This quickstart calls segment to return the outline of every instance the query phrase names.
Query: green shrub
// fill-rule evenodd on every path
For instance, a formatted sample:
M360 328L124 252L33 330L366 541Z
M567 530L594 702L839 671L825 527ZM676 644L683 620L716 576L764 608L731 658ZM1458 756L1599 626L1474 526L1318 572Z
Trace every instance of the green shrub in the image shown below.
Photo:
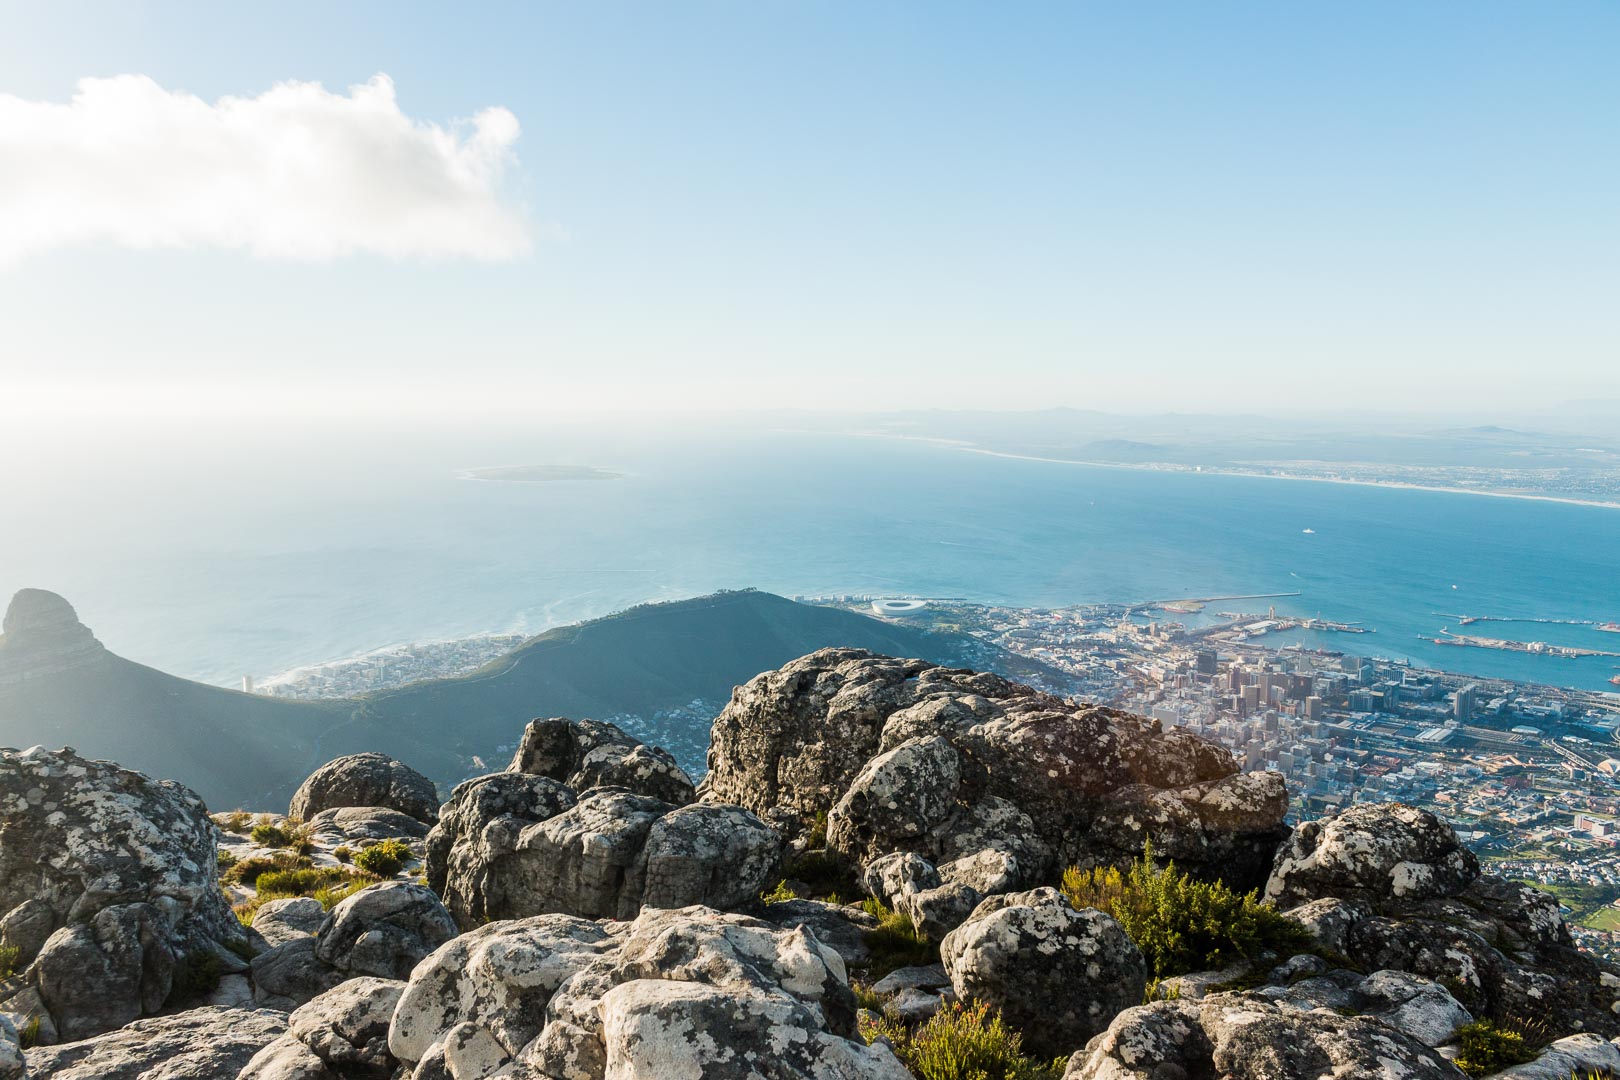
M383 878L390 878L397 874L413 856L408 845L399 839L387 839L362 849L353 856L353 863L359 869Z
M38 1043L38 1038L42 1023L42 1017L36 1013L30 1017L26 1024L19 1028L19 1046L24 1050L33 1049Z
M221 816L218 820L220 827L226 831L245 835L250 829L253 818L246 812L240 809Z
M951 1003L915 1030L891 1020L882 1020L862 1031L870 1041L881 1034L893 1044L898 1058L920 1080L1055 1080L1062 1076L1064 1060L1046 1064L1039 1063L1022 1053L1022 1035L1008 1028L999 1013L982 1004Z
M1469 1076L1487 1076L1514 1065L1530 1062L1536 1057L1536 1053L1522 1033L1483 1020L1460 1027L1454 1036L1461 1050L1453 1062Z
M828 815L826 809L816 812L806 839L806 847L810 849L825 849L827 841Z
M17 969L21 956L21 949L17 946L0 946L0 979L8 978L17 973Z
M799 899L798 894L789 886L787 880L780 880L773 888L760 894L760 899L767 904L779 903Z
M879 926L863 933L863 940L870 954L868 977L875 980L898 968L932 964L939 961L938 948L915 928L909 916L892 910L875 898L869 898L861 904L862 909L877 918Z
M333 849L332 854L338 861L346 863L351 861L353 853L352 849L345 845L341 845Z
M221 872L228 870L238 862L237 856L231 851L224 849L219 849L216 854L216 859L217 869Z
M1219 968L1270 950L1285 955L1310 949L1311 939L1304 929L1259 900L1256 893L1238 894L1222 883L1197 881L1176 870L1172 862L1162 869L1154 867L1150 844L1125 874L1112 867L1082 871L1071 866L1063 875L1061 889L1076 907L1092 907L1112 915L1143 953L1153 978Z
M256 888L258 879L267 872L287 870L310 866L310 860L290 852L280 852L270 855L261 855L238 860L221 874L221 881L227 884L238 884Z
M313 849L312 830L296 818L287 818L279 825L266 821L254 825L249 835L255 843L266 847L289 848L301 854L309 854Z
M322 906L325 910L329 911L343 900L377 882L358 877L354 877L347 881L317 889L312 895Z

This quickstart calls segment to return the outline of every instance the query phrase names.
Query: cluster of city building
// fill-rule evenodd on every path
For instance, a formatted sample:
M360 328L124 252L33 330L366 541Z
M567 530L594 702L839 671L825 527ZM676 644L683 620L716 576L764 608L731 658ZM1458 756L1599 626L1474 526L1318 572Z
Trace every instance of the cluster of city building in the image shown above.
M242 691L283 698L312 699L346 697L423 680L451 677L474 671L511 651L527 639L527 634L489 634L451 640L403 644L382 648L357 657L302 667L257 682L250 676L243 676Z
M1620 695L1459 675L1348 652L1265 647L1254 638L1278 620L1273 613L1231 619L1203 628L1163 620L1165 609L1102 605L1046 610L931 601L927 607L932 626L963 630L1057 669L1073 679L1075 694L1149 716L1167 727L1183 727L1229 747L1246 770L1275 770L1287 777L1294 821L1327 815L1360 801L1404 801L1441 814L1494 871L1549 887L1565 901L1576 934L1587 948L1620 956L1620 809Z

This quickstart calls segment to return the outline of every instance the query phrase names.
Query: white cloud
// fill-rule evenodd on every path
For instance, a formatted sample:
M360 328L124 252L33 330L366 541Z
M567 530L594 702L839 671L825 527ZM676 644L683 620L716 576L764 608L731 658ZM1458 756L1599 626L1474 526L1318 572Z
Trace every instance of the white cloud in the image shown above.
M398 107L392 81L381 73L343 96L314 83L287 82L251 98L226 97L212 104L139 75L82 79L69 103L34 102L0 94L0 263L56 246L109 242L136 248L229 248L272 259L321 260L362 252L394 256L512 258L530 250L529 224L501 190L520 126L510 110L494 106L449 129L409 118Z

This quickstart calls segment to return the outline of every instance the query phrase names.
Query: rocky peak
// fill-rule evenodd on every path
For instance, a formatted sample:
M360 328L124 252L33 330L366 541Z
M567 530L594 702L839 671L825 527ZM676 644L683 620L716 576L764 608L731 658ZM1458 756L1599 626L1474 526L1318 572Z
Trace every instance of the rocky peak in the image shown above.
M16 680L71 668L103 654L105 649L89 629L80 622L72 605L60 595L41 589L21 589L11 600L0 628L0 682Z

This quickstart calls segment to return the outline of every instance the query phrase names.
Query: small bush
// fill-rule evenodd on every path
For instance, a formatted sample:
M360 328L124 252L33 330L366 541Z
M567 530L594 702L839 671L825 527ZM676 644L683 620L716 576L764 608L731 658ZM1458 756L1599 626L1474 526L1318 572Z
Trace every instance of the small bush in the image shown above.
M33 1049L38 1043L38 1038L42 1023L42 1017L37 1014L31 1016L27 1023L19 1029L19 1046L24 1050Z
M252 824L252 816L240 809L222 816L219 825L226 831L239 834L247 834Z
M21 956L21 949L17 946L0 946L0 979L8 978L17 973L17 969Z
M344 883L320 888L311 895L328 911L342 901L376 882L356 877Z
M1522 1033L1499 1026L1488 1021L1481 1021L1459 1027L1455 1037L1461 1049L1453 1064L1471 1076L1487 1076L1514 1065L1526 1063L1535 1059L1536 1053Z
M761 901L768 904L790 901L799 898L797 893L789 886L785 879L780 881L771 889L760 894Z
M249 835L255 843L265 847L290 848L301 854L309 854L313 847L312 830L296 818L287 818L279 825L267 821L254 825Z
M338 861L346 863L351 861L353 853L352 849L345 845L341 845L333 849L332 854Z
M1064 1060L1044 1065L1023 1054L1021 1034L1008 1028L999 1013L982 1004L951 1003L913 1031L891 1020L882 1020L863 1032L870 1041L879 1035L889 1039L902 1063L920 1080L1057 1080L1063 1073Z
M806 839L806 846L810 849L825 849L827 841L828 815L826 809L816 812Z
M863 939L871 956L868 977L876 980L898 968L933 964L939 961L938 949L916 929L908 915L893 911L876 898L869 898L861 904L861 908L878 919L879 925L874 929L864 932Z
M238 860L221 874L221 881L227 884L236 884L257 888L258 879L267 872L287 870L310 866L309 860L289 852L281 852L271 855L255 856Z
M227 871L238 862L237 856L231 851L224 849L219 849L216 854L216 859L217 869L221 872Z
M390 878L397 874L412 857L409 846L399 839L386 839L363 849L353 856L353 863L359 869L383 878Z
M1238 894L1222 883L1197 881L1176 870L1172 862L1162 869L1154 867L1150 844L1125 874L1112 867L1082 871L1071 866L1063 875L1061 889L1075 906L1096 908L1113 916L1143 953L1154 979L1222 967L1269 950L1285 955L1310 949L1311 940L1304 929L1259 900L1256 893Z

